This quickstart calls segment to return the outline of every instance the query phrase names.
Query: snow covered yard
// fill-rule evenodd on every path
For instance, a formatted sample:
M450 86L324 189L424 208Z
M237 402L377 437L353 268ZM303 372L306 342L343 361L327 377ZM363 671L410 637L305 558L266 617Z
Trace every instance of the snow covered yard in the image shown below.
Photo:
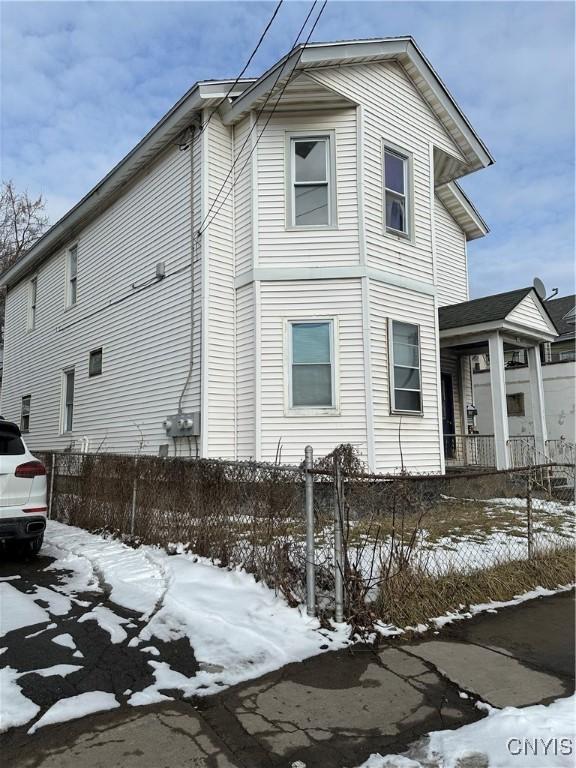
M49 520L43 555L55 559L41 570L43 585L15 574L0 578L0 652L5 663L0 677L0 730L30 724L30 733L46 725L125 705L136 706L162 701L177 696L205 696L242 681L252 679L292 662L349 644L346 627L323 631L318 621L289 606L269 588L241 570L219 568L209 561L178 550L171 554L151 546L132 548L118 541Z
M539 705L522 708L507 707L501 710L488 707L488 716L484 719L457 729L432 732L402 755L373 755L358 768L460 768L465 765L471 768L512 768L516 765L526 768L572 768L575 762L576 746L576 695L555 701L547 706Z

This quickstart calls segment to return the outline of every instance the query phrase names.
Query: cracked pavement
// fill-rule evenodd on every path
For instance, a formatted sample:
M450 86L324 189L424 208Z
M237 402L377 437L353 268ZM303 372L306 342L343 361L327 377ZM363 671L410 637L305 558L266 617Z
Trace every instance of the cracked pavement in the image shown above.
M67 615L53 618L56 625L33 637L34 627L15 631L4 637L2 663L30 672L18 679L25 695L45 709L57 698L92 690L113 691L123 703L119 709L44 728L29 736L26 727L12 729L0 737L3 763L14 768L77 768L133 768L246 768L291 767L298 759L308 768L354 768L374 752L399 753L430 731L458 727L484 716L473 704L478 699L499 706L545 702L571 693L574 687L574 592L536 600L445 627L443 631L410 642L396 638L380 649L358 646L317 656L203 699L185 699L179 691L164 691L176 700L143 707L127 706L125 691L144 688L153 678L146 654L128 643L139 630L137 618L98 594L82 593ZM0 575L18 572L22 579L10 583L26 592L53 585L59 572L44 570L50 558L40 557L35 561L0 564ZM190 676L199 667L187 641L154 642L161 655L153 657ZM109 635L94 621L78 621L100 604L127 620L125 643L111 644ZM34 670L71 661L70 650L51 642L51 637L69 632L84 657L73 661L83 668L64 677L40 677Z

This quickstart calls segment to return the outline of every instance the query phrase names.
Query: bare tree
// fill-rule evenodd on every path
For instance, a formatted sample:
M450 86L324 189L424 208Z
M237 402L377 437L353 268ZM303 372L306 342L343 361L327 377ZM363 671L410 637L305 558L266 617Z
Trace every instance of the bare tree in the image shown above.
M27 192L17 192L12 181L3 181L0 193L0 274L8 269L21 257L27 252L48 226L48 219L45 213L45 203L42 195L36 199L30 198ZM4 323L5 289L0 289L0 344Z

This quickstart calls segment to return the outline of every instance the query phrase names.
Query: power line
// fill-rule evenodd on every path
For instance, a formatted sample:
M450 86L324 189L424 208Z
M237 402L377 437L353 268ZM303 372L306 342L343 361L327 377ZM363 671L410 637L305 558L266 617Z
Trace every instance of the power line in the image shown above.
M282 75L291 55L297 47L299 39L309 20L318 1L314 1L279 72L262 105L258 112L254 123L247 135L227 175L217 193L197 232L197 237L206 229L218 214L231 193L236 183L233 183L210 221L204 226L211 213L217 204L220 196L231 176L253 131L258 125L258 121L266 107L267 103ZM323 4L307 37L299 53L298 58L283 87L273 107L270 115L249 154L238 176L240 176L254 152L261 137L276 109L282 97L306 46L317 25L328 0L324 0Z
M285 0L279 0L279 1L273 13L260 37L256 46L250 55L243 68L232 85L227 92L215 106L208 117L206 121L200 128L198 135L199 136L204 132L214 115L222 105L229 97L246 71L260 47L263 41L279 11L284 1Z

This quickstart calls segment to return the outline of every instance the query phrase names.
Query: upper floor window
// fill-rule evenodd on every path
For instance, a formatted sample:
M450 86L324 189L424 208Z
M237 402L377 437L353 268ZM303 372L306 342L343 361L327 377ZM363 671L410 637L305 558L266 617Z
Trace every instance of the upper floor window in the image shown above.
M332 154L333 138L329 135L321 136L291 136L290 141L290 207L288 221L290 226L311 228L333 226L335 221L334 184L334 162Z
M290 362L290 408L335 408L334 337L334 320L315 321L289 322Z
M20 428L22 433L29 433L30 425L31 397L30 395L22 397L21 410Z
M409 198L410 176L410 164L409 157L385 146L384 151L384 184L385 206L385 220L386 230L395 234L410 235L410 202Z
M37 290L38 280L36 275L29 282L28 314L28 329L33 330L36 326L37 300Z
M67 291L67 305L72 306L76 304L77 298L77 283L78 261L78 245L73 245L68 252L68 263L67 272L68 276Z
M393 412L422 413L422 397L420 367L420 339L419 326L394 320L389 320L389 337L391 341L389 352L390 358L391 408Z

